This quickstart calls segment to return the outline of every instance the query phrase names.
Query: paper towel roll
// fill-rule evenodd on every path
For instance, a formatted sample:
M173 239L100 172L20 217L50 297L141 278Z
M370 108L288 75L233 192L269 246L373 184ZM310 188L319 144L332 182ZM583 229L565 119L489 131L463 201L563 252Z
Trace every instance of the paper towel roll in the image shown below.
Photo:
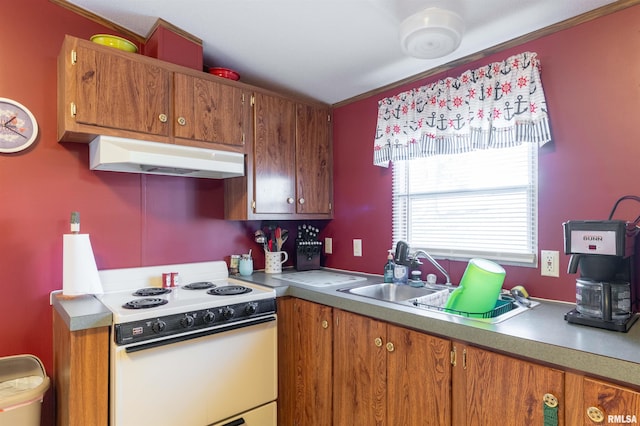
M102 294L103 290L88 234L63 234L63 295L70 296L86 294Z

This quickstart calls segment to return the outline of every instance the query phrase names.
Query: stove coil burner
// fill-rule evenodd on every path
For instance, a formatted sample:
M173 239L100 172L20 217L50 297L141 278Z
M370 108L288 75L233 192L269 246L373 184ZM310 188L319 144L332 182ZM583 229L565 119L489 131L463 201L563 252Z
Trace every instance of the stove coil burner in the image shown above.
M186 285L182 287L182 288L190 290L199 290L208 289L216 287L216 285L210 282L195 282Z
M212 289L206 293L213 295L225 296L238 295L248 293L252 291L252 289L244 286L238 285L233 285L229 286L225 286Z
M148 288L142 288L138 290L133 293L134 296L142 296L146 297L151 296L156 296L169 293L171 292L171 289L167 288L150 287Z
M144 298L140 299L136 299L128 302L123 305L124 308L129 309L142 309L151 308L163 305L169 302L165 299L159 298Z

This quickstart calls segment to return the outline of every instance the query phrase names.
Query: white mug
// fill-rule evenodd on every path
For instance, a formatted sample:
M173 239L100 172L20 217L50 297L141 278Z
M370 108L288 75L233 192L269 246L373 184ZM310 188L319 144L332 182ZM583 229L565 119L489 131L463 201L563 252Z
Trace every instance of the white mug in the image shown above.
M288 260L288 256L287 252L283 251L273 252L265 251L265 273L282 273L282 264Z

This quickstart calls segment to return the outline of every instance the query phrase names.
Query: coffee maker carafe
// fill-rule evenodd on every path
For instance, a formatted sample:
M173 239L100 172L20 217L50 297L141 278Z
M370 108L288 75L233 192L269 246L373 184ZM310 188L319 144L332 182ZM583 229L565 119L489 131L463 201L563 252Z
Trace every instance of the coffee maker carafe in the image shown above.
M632 307L632 296L635 291L634 259L635 233L628 233L626 222L618 220L608 220L604 221L569 221L563 224L564 231L565 253L571 255L567 273L579 273L580 277L576 281L576 308L565 315L567 322L612 330L626 332L637 319Z

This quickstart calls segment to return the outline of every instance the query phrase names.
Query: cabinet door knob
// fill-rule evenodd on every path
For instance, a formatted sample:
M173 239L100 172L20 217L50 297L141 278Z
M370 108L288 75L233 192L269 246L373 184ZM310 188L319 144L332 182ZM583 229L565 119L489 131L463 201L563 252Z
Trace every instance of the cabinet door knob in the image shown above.
M290 198L287 198L287 202L288 204L292 204L294 203L294 199L292 197L288 197Z
M547 393L546 393L543 398L544 404L550 408L554 408L558 406L558 399L553 394Z
M177 121L179 125L183 126L186 125L186 119L183 117L178 117Z
M587 415L590 419L591 420L596 423L602 423L604 420L604 414L599 408L595 407L589 407L587 410Z
M382 338L378 337L374 339L374 343L376 347L381 347L383 344Z
M160 114L158 117L160 122L165 123L168 121L168 118L166 114Z
M305 199L304 198L300 198L299 200L299 204L303 204L305 203Z
M389 341L386 345L386 348L388 352L393 352L395 349L394 344L390 342Z
M328 327L328 322L327 320L323 320L321 323L321 325L323 329L327 329Z

